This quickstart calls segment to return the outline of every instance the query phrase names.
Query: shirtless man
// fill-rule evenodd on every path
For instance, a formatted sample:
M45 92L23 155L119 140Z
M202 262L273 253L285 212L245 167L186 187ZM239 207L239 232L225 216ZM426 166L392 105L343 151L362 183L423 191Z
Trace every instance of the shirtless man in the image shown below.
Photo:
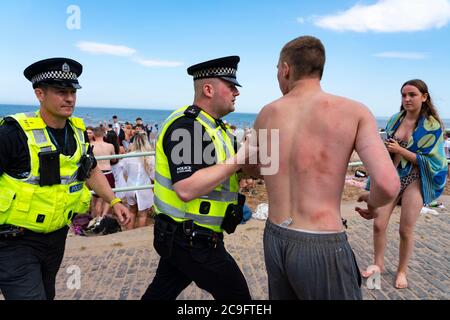
M96 127L93 131L95 140L90 142L93 147L94 156L104 156L115 155L114 145L104 142L103 138L104 136L104 129L100 127ZM97 163L99 168L104 174L110 184L111 188L115 188L115 183L111 165L110 160L98 160ZM102 217L107 214L110 208L108 203L101 198L95 196L94 205L95 217L98 218Z
M359 208L354 209L365 219L373 219L377 214L377 210L394 199L399 191L399 179L388 153L379 136L374 117L366 107L360 103L323 92L320 85L325 59L325 49L319 39L305 35L287 43L280 54L277 77L283 97L265 106L255 121L255 130L268 129L268 150L279 148L279 169L276 174L264 176L269 200L269 214L264 233L264 251L269 283L269 299L362 299L360 273L341 221L340 205L349 159L355 148L371 177L371 188L367 201L367 209ZM272 129L279 129L279 146L270 146Z

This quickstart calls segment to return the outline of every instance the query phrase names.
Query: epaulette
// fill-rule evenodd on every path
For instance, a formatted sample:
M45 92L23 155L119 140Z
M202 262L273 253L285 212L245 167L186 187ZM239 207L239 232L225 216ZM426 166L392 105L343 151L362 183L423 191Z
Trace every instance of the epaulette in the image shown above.
M14 125L20 128L20 126L16 119L10 116L4 116L6 117L0 118L0 126L5 125Z
M30 117L24 117L22 118L18 117L20 118L15 118L15 119L20 125L24 131L43 129L47 128L46 127L46 125L42 118L38 117L34 118Z
M0 118L1 122L1 124L6 124L17 123L17 120L10 116L6 116L2 118Z
M86 130L84 122L81 118L76 117L72 117L70 118L69 118L71 122L75 127L84 131Z
M193 105L191 105L185 110L184 115L189 118L196 119L199 114L203 110L197 106Z

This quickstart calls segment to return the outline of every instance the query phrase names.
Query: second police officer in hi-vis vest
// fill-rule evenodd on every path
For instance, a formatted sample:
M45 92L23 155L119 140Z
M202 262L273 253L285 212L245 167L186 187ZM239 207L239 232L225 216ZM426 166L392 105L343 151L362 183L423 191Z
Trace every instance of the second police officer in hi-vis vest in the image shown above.
M235 101L238 94L236 75L239 56L230 56L201 63L188 68L188 74L193 76L195 93L193 105L182 108L172 113L161 128L156 147L156 167L154 193L156 213L154 232L154 247L161 257L155 276L142 298L151 300L155 299L174 300L192 282L212 294L215 299L249 300L251 298L245 278L232 256L226 251L223 241L223 230L231 234L242 219L242 208L245 198L238 194L238 183L237 172L256 148L250 148L248 141L236 152L237 146L228 126L220 119L235 110Z
M125 225L130 218L128 209L120 203L120 199L116 198L105 177L96 165L85 131L83 120L72 116L75 106L77 89L81 88L77 79L82 72L82 65L73 60L65 58L53 58L37 62L25 69L24 74L32 83L35 94L40 104L40 110L30 113L20 113L6 117L0 121L0 289L6 299L55 299L55 279L63 258L68 227L75 215L85 213L89 207L91 196L85 182L101 197L109 202L120 222Z

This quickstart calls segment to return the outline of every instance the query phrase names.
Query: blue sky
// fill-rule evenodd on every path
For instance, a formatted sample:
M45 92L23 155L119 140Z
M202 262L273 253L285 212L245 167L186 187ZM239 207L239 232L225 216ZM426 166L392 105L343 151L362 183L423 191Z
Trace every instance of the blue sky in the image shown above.
M392 115L400 106L400 87L407 79L418 78L426 80L442 118L450 118L448 91L450 70L450 0L383 0L379 1L355 0L330 1L326 0L282 0L278 1L254 0L212 0L207 2L199 0L174 1L170 0L129 1L41 0L1 0L0 5L0 38L2 42L0 82L0 103L13 104L36 104L30 83L22 76L23 69L37 60L59 56L70 57L83 63L84 71L79 80L83 87L78 94L78 106L88 106L174 109L193 102L193 80L186 74L186 68L192 64L227 55L240 55L238 79L243 86L237 102L237 112L257 112L266 104L280 96L276 76L276 66L280 50L285 43L301 35L311 35L321 38L327 50L327 60L322 83L324 90L364 102L377 117ZM80 10L80 19L69 9L74 6ZM80 28L73 28L79 20ZM69 21L72 28L67 27Z

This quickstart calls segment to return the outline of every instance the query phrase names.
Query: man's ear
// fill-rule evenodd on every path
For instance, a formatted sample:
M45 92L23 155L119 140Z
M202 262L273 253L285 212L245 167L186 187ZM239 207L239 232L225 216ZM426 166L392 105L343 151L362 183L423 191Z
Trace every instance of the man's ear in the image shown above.
M214 92L214 88L212 84L210 83L205 83L203 86L203 95L210 98L213 96Z
M45 90L41 88L35 88L34 91L37 98L41 103L44 100L45 96Z
M289 79L290 75L290 67L288 63L287 62L283 62L282 65L282 74L285 79Z

